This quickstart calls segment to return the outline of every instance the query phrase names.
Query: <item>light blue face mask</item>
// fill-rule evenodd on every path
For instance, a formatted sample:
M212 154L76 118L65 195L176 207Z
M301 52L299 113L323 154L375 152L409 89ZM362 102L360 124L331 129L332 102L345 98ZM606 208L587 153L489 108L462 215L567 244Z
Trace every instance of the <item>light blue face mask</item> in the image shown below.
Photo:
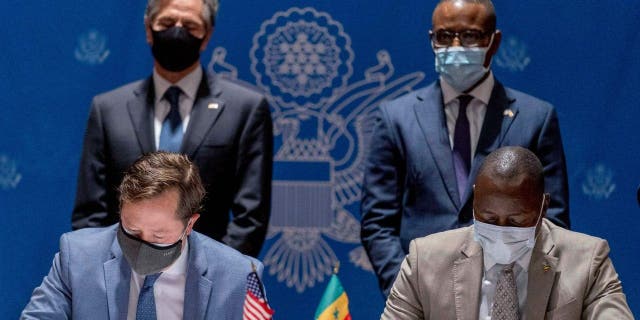
M457 91L461 93L475 85L490 69L484 66L484 63L488 49L491 47L493 40L493 34L488 47L465 47L459 46L439 48L434 47L435 59L435 69L444 79L448 83Z
M536 237L535 230L542 216L546 194L543 197L541 207L536 224L531 227L508 227L495 225L481 222L475 219L475 212L474 215L474 239L483 247L483 252L493 259L496 263L507 265L517 260L533 248L535 244Z

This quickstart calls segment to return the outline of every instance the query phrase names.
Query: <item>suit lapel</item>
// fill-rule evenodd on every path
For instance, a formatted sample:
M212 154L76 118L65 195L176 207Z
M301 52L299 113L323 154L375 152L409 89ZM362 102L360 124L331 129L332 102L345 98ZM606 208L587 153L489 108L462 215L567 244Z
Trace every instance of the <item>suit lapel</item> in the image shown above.
M503 140L518 112L517 108L513 103L515 99L508 97L504 87L496 80L487 108L473 161L471 165L469 183L467 186L465 202L469 200L472 194L471 190L479 169L486 156L501 146Z
M539 241L534 248L529 268L528 282L527 287L527 301L523 316L523 320L530 319L539 319L541 314L546 311L549 298L558 272L557 266L558 264L558 258L550 254L555 245L549 234L549 230L543 221L540 232Z
M134 92L134 97L128 101L127 106L130 118L135 131L138 142L143 154L150 152L155 150L154 131L153 127L154 111L154 102L155 96L152 78L150 77L141 84Z
M103 264L107 302L109 313L109 319L127 319L131 273L131 269L122 254L122 252L115 237L111 247L112 258Z
M452 201L458 209L461 207L459 199L451 149L447 129L440 87L438 82L437 82L417 94L418 101L414 106L414 110L418 122L427 142L427 145L436 164L448 194Z
M208 318L206 313L213 284L211 280L205 277L208 270L208 263L204 254L198 254L206 249L199 249L199 243L194 232L189 237L189 250L188 267L186 280L184 302L185 302L183 319L203 319Z
M196 97L186 132L184 136L181 148L181 152L192 158L206 136L210 129L214 124L225 106L225 102L219 98L221 91L220 86L215 84L215 79L207 77L206 72L204 72Z
M453 284L456 318L459 320L473 320L478 319L483 265L483 260L481 247L472 239L472 231L469 231L469 235L467 240L461 249L462 256L454 263L453 272Z

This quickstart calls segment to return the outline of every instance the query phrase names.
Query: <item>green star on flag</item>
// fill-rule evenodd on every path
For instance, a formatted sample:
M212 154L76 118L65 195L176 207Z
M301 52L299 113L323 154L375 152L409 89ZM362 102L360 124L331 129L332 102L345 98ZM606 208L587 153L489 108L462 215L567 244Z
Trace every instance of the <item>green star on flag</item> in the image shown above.
M314 319L319 320L351 320L351 318L348 307L348 298L340 281L335 273L334 273L331 278L317 308Z

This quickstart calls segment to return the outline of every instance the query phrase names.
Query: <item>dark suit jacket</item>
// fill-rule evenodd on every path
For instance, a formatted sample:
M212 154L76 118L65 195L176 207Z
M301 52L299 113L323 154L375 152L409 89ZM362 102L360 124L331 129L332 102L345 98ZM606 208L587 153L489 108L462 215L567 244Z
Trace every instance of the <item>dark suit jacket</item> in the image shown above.
M609 255L609 246L605 240L566 230L556 226L544 219L532 253L528 271L527 298L522 314L522 320L541 319L613 319L620 320L633 319L622 286ZM469 227L432 235L412 241L409 254L404 261L400 272L394 284L381 319L406 320L441 319L477 320L479 315L483 269L483 249L473 238L473 228Z
M501 146L521 146L532 150L540 159L544 167L546 193L551 193L551 201L547 216L553 223L569 228L568 189L566 165L556 112L550 104L520 92L504 87L496 80L487 109L465 193L465 201L460 202L458 192L440 87L438 82L381 105L365 165L361 210L362 218L361 238L385 296L389 293L391 285L408 250L409 242L413 239L434 233L469 225L472 221L472 189L478 169L486 156Z
M91 228L64 234L60 240L60 252L56 254L50 271L40 286L36 288L20 319L111 319L126 320L128 311L131 269L116 239L117 225L106 228ZM246 292L247 276L252 270L252 263L256 266L258 275L262 273L263 265L259 262L194 231L188 238L189 249L184 297L184 319L241 319Z
M270 194L272 170L273 133L269 106L263 95L245 85L203 74L181 149L198 167L207 192L200 218L195 226L196 230L214 239L222 241L245 254L257 256L264 242L270 213ZM140 156L156 149L153 136L154 98L155 94L152 78L148 78L97 96L93 100L84 140L84 144L79 173L76 200L72 216L72 228L107 226L117 222L119 215L119 206L117 189L127 168Z

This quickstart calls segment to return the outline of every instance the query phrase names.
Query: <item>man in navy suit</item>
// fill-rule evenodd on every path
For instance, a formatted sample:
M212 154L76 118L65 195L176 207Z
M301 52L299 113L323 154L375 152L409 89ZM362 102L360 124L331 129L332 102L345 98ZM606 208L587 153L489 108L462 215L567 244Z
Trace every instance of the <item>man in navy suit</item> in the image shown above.
M122 179L123 172L141 155L156 150L179 152L187 155L199 167L208 196L195 229L246 254L258 256L264 241L270 214L273 133L269 105L262 94L247 85L233 82L203 72L199 57L212 35L218 4L217 0L148 0L145 16L146 38L154 58L153 75L147 79L135 82L94 97L87 126L79 172L76 200L72 216L72 228L98 227L112 225L118 221L118 198L117 187Z
M194 224L200 216L199 209L205 193L197 168L185 155L165 152L153 152L135 162L127 172L120 187L121 222L109 227L84 229L65 234L60 238L60 252L56 254L50 271L38 288L36 288L20 319L157 319L242 319L248 274L252 271L252 264L259 274L263 268L260 262L233 249L192 230Z
M430 37L439 79L429 86L381 105L365 165L364 182L361 206L362 221L361 238L379 281L383 294L387 296L412 239L438 232L470 225L472 221L472 187L479 167L486 155L499 147L513 145L528 148L538 156L544 166L545 188L551 195L547 216L553 223L566 228L570 227L567 172L557 116L552 104L506 87L496 80L490 69L491 60L500 45L501 33L496 27L496 14L491 0L441 0L434 10Z

